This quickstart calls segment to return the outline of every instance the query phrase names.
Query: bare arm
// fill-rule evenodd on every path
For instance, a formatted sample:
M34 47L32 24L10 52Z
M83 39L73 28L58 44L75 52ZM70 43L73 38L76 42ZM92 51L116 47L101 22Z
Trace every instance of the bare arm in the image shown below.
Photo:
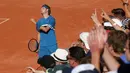
M109 52L108 49L108 44L105 44L103 56L103 58L105 62L110 70L110 71L114 71L117 70L120 65Z
M102 26L102 25L98 19L97 14L96 8L95 11L92 15L91 17L94 23L95 23L95 27L97 27Z
M130 9L129 11L130 7L129 6L125 4L124 7L125 11L127 15L127 17L130 17Z
M92 61L91 61L94 66L95 64L95 66L98 70L100 73L100 55L104 46L105 41L106 43L107 37L107 33L101 25L100 27L98 27L90 32L89 36L88 37L88 42L92 56Z
M128 0L121 0L123 4L125 11L128 17L130 17L130 7L128 3Z
M126 32L126 31L114 22L107 14L103 9L102 12L101 16L109 21L116 30L120 30L124 32Z

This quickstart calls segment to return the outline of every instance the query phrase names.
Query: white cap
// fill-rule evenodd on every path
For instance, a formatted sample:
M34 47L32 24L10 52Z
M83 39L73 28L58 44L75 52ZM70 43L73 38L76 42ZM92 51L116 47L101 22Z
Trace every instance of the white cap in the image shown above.
M85 45L86 48L90 50L88 43L87 38L89 35L89 33L87 32L82 32L80 35L80 39L82 40Z
M64 49L57 48L59 49L55 50L57 51L51 54L51 55L56 61L63 62L67 62L67 60L68 52Z

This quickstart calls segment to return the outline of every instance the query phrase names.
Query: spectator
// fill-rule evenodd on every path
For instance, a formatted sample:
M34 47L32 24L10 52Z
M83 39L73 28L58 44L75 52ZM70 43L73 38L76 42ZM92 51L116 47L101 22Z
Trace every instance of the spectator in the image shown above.
M66 62L68 62L67 59L68 52L64 49L60 49L60 48L55 51L57 52L52 53L51 56L55 59L56 63L56 66L52 68L50 68L45 72L49 73L53 73L62 72L64 68L69 68L70 67L68 63Z
M117 30L113 31L108 34L108 38L107 42L109 46L109 48L108 49L111 54L116 58L117 58L117 59L120 63L124 63L122 62L127 63L128 63L128 62L124 53L124 50L127 39L127 35L122 31L118 31Z
M71 73L72 69L79 65L80 64L80 60L85 57L85 53L83 49L83 48L76 46L74 47L70 47L69 49L69 53L67 57L69 62L70 68L67 68L63 69L63 73Z
M126 15L125 11L121 8L118 8L114 9L111 11L115 17L119 18L121 21L123 25L121 26L125 29L127 29L126 24L127 26L128 22L130 19L126 17Z
M86 42L88 35L89 37L89 32L82 32L81 34L80 32L79 39L78 38L77 42L72 43L72 46L78 46L83 48L86 54L86 56L90 56L91 55L89 46L87 40Z

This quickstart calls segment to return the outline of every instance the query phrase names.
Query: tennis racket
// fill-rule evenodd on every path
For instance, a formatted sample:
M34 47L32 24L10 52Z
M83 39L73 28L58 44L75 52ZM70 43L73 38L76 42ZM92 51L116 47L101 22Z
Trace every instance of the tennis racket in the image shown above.
M39 44L37 40L34 38L33 38L29 40L28 45L28 49L32 52L36 52L37 53L39 48Z

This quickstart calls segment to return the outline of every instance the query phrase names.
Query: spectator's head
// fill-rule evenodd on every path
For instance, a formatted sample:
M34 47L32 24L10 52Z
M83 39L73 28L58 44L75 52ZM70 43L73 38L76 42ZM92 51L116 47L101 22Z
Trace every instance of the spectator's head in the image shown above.
M52 68L56 65L55 61L53 57L49 55L44 55L43 57L38 59L37 63L43 67L47 68L45 69Z
M67 60L68 52L64 49L59 48L55 51L57 52L52 53L51 55L55 60L57 64L62 64L67 62Z
M45 5L42 5L41 12L41 14L46 14L47 12L49 16L51 14L51 10L50 6L46 5L48 4L43 4Z
M130 61L130 32L128 35L128 39L126 45L126 52L125 53L127 57L127 60Z
M75 67L78 65L79 65L80 61L84 56L85 58L85 50L84 52L83 48L77 46L69 48L69 55L67 56L70 66Z
M116 55L122 55L120 54L124 53L124 49L126 44L127 38L127 34L122 31L115 30L110 32L109 31L107 42L109 45L109 51L113 56L118 57L120 57Z
M80 62L80 64L88 64L89 63L90 65L91 61L91 56L87 56L83 58L82 58Z
M125 11L121 8L118 8L114 9L111 11L115 17L119 18L121 20L125 18L126 16Z
M78 38L77 42L72 43L71 48L73 46L77 46L81 47L85 50L86 54L90 49L87 41L87 36L88 38L89 34L88 32L82 32L81 34L80 32L79 39Z

